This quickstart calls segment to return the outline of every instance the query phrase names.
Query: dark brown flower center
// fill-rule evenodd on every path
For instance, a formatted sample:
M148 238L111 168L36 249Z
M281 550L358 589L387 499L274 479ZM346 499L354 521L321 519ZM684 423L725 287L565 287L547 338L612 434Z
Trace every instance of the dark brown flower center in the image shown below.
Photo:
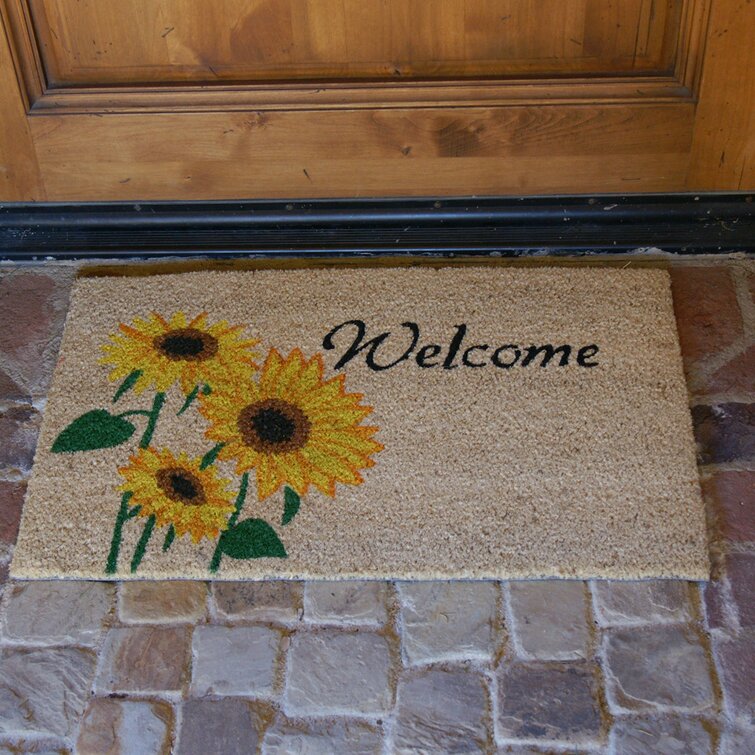
M194 328L181 328L171 330L154 338L153 345L162 355L174 361L184 360L193 361L202 361L212 357L218 352L218 340L210 334Z
M205 504L206 500L201 481L191 472L182 468L172 468L160 469L156 475L158 485L168 498L174 501L193 506Z
M260 453L279 453L295 451L304 446L308 439L311 426L310 422L302 410L295 405L279 399L267 399L247 406L238 414L237 425L244 443Z

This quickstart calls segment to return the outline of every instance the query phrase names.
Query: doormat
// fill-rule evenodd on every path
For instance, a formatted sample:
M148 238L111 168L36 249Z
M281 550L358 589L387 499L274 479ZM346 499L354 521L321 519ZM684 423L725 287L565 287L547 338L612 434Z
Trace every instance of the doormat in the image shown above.
M659 270L474 267L213 271L79 279L75 289L43 424L11 572L17 577L250 579L273 578L393 578L398 579L579 577L707 579L709 566L692 431L667 273Z

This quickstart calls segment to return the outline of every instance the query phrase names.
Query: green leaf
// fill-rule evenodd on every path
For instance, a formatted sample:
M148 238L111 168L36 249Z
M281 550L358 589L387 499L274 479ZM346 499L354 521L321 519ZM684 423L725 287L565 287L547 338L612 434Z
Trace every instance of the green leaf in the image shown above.
M301 499L299 495L290 487L286 486L284 493L284 511L281 522L282 525L286 525L291 522L296 515L300 507Z
M223 533L219 541L219 546L223 553L235 559L246 559L266 557L286 558L287 554L285 548L272 527L262 519L245 519Z
M225 444L223 443L218 443L203 456L200 463L200 469L203 470L215 462L220 452Z
M187 396L182 406L177 413L177 416L179 416L185 412L193 402L196 398L200 390L200 386L196 385L193 389Z
M86 413L78 417L61 432L53 443L51 451L55 453L85 451L114 447L126 441L132 436L136 429L134 425L120 416L114 416L103 410L97 409Z
M127 376L118 388L113 397L112 402L115 403L120 399L122 395L132 388L141 376L142 374L142 370L134 370Z

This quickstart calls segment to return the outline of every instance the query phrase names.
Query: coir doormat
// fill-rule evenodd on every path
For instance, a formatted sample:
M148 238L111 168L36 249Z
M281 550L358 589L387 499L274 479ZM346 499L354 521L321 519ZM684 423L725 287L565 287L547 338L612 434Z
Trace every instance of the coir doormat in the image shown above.
M707 579L708 569L704 516L667 272L655 270L486 267L266 270L79 279L75 290L43 425L11 571L16 577L141 578L370 578L673 577Z

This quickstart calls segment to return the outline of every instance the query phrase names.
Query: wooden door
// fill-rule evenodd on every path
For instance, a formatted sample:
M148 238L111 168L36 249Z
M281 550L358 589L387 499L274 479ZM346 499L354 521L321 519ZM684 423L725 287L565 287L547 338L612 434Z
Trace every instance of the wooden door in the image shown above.
M755 4L745 0L211 0L0 0L4 35L0 40L0 199L107 200L651 192L754 188Z

